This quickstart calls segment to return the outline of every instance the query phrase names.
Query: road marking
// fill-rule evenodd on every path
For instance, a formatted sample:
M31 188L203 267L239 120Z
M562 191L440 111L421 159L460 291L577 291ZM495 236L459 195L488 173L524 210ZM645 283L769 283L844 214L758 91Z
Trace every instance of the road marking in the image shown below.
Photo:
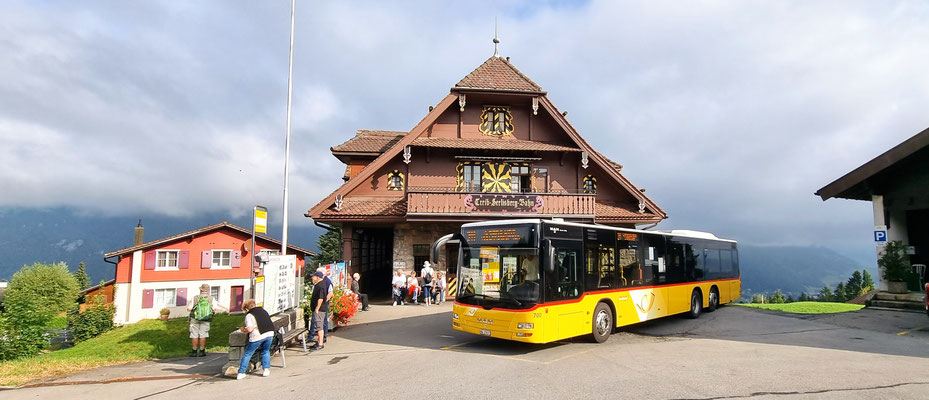
M591 351L595 350L595 347L591 347L591 348L566 355L550 361L544 362L541 364L547 365L563 360L567 358L587 353Z
M538 364L544 364L544 363L537 361L521 358L513 356L509 356L477 352L468 351L463 349L455 349L450 346L447 348L442 348L442 350L454 351L455 352L470 354L484 356L493 357L526 362Z
M908 330L904 330L897 333L898 336L906 335L914 331L924 331L929 330L929 326L924 326L926 327L921 327Z
M899 336L905 335L911 332L908 330L903 330L905 331L901 331L896 334Z
M467 342L463 342L456 344L439 348L442 350L450 350L456 347L462 346L468 344L473 343L473 341L465 341Z

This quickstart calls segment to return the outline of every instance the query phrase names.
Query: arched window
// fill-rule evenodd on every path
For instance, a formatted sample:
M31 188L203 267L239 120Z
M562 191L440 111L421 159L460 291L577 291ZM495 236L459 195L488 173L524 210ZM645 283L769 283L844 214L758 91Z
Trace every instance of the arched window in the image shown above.
M388 174L388 190L393 190L402 191L404 186L404 175L398 171L395 170Z
M584 193L591 194L597 194L597 185L596 178L592 175L586 175L583 181L583 187Z

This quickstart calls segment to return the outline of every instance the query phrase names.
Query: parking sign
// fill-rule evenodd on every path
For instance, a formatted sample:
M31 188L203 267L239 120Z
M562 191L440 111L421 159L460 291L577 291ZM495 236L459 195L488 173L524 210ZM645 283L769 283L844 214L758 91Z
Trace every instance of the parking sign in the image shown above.
M886 243L887 241L887 233L886 226L875 226L874 233L874 241L878 243Z

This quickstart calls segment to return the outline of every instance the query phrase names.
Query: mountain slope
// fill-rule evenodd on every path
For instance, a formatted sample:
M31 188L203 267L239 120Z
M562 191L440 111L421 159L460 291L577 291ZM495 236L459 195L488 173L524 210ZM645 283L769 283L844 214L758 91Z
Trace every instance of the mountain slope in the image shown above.
M837 283L846 281L855 270L866 269L861 264L828 248L820 247L776 246L763 246L740 245L739 250L743 292L743 298L753 293L772 292L779 289L785 293L796 296L802 292L813 294L825 285L834 288ZM868 270L876 278L876 267L869 265Z
M102 254L132 246L134 228L141 217L144 228L145 241L155 240L225 221L247 228L251 227L250 216L235 218L220 214L199 216L192 218L173 218L149 215L141 215L137 217L101 217L80 215L66 209L38 210L9 209L0 211L0 280L7 280L24 265L40 262L65 261L72 271L76 270L79 262L84 261L93 284L114 278L114 265L104 262ZM316 239L323 229L303 223L298 227L291 221L288 243L312 250L316 250ZM272 216L269 233L280 240L281 228L275 224Z

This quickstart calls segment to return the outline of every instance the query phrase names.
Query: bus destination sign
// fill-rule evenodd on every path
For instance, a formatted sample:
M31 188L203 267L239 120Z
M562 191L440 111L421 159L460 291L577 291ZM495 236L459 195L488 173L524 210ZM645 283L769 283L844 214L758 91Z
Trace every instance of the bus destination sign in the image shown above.
M463 231L463 235L468 242L495 243L502 243L500 242L513 243L528 241L528 228L524 227L496 227L498 228L476 229L467 229Z
M617 232L617 239L623 241L633 241L637 240L637 234L633 233Z

